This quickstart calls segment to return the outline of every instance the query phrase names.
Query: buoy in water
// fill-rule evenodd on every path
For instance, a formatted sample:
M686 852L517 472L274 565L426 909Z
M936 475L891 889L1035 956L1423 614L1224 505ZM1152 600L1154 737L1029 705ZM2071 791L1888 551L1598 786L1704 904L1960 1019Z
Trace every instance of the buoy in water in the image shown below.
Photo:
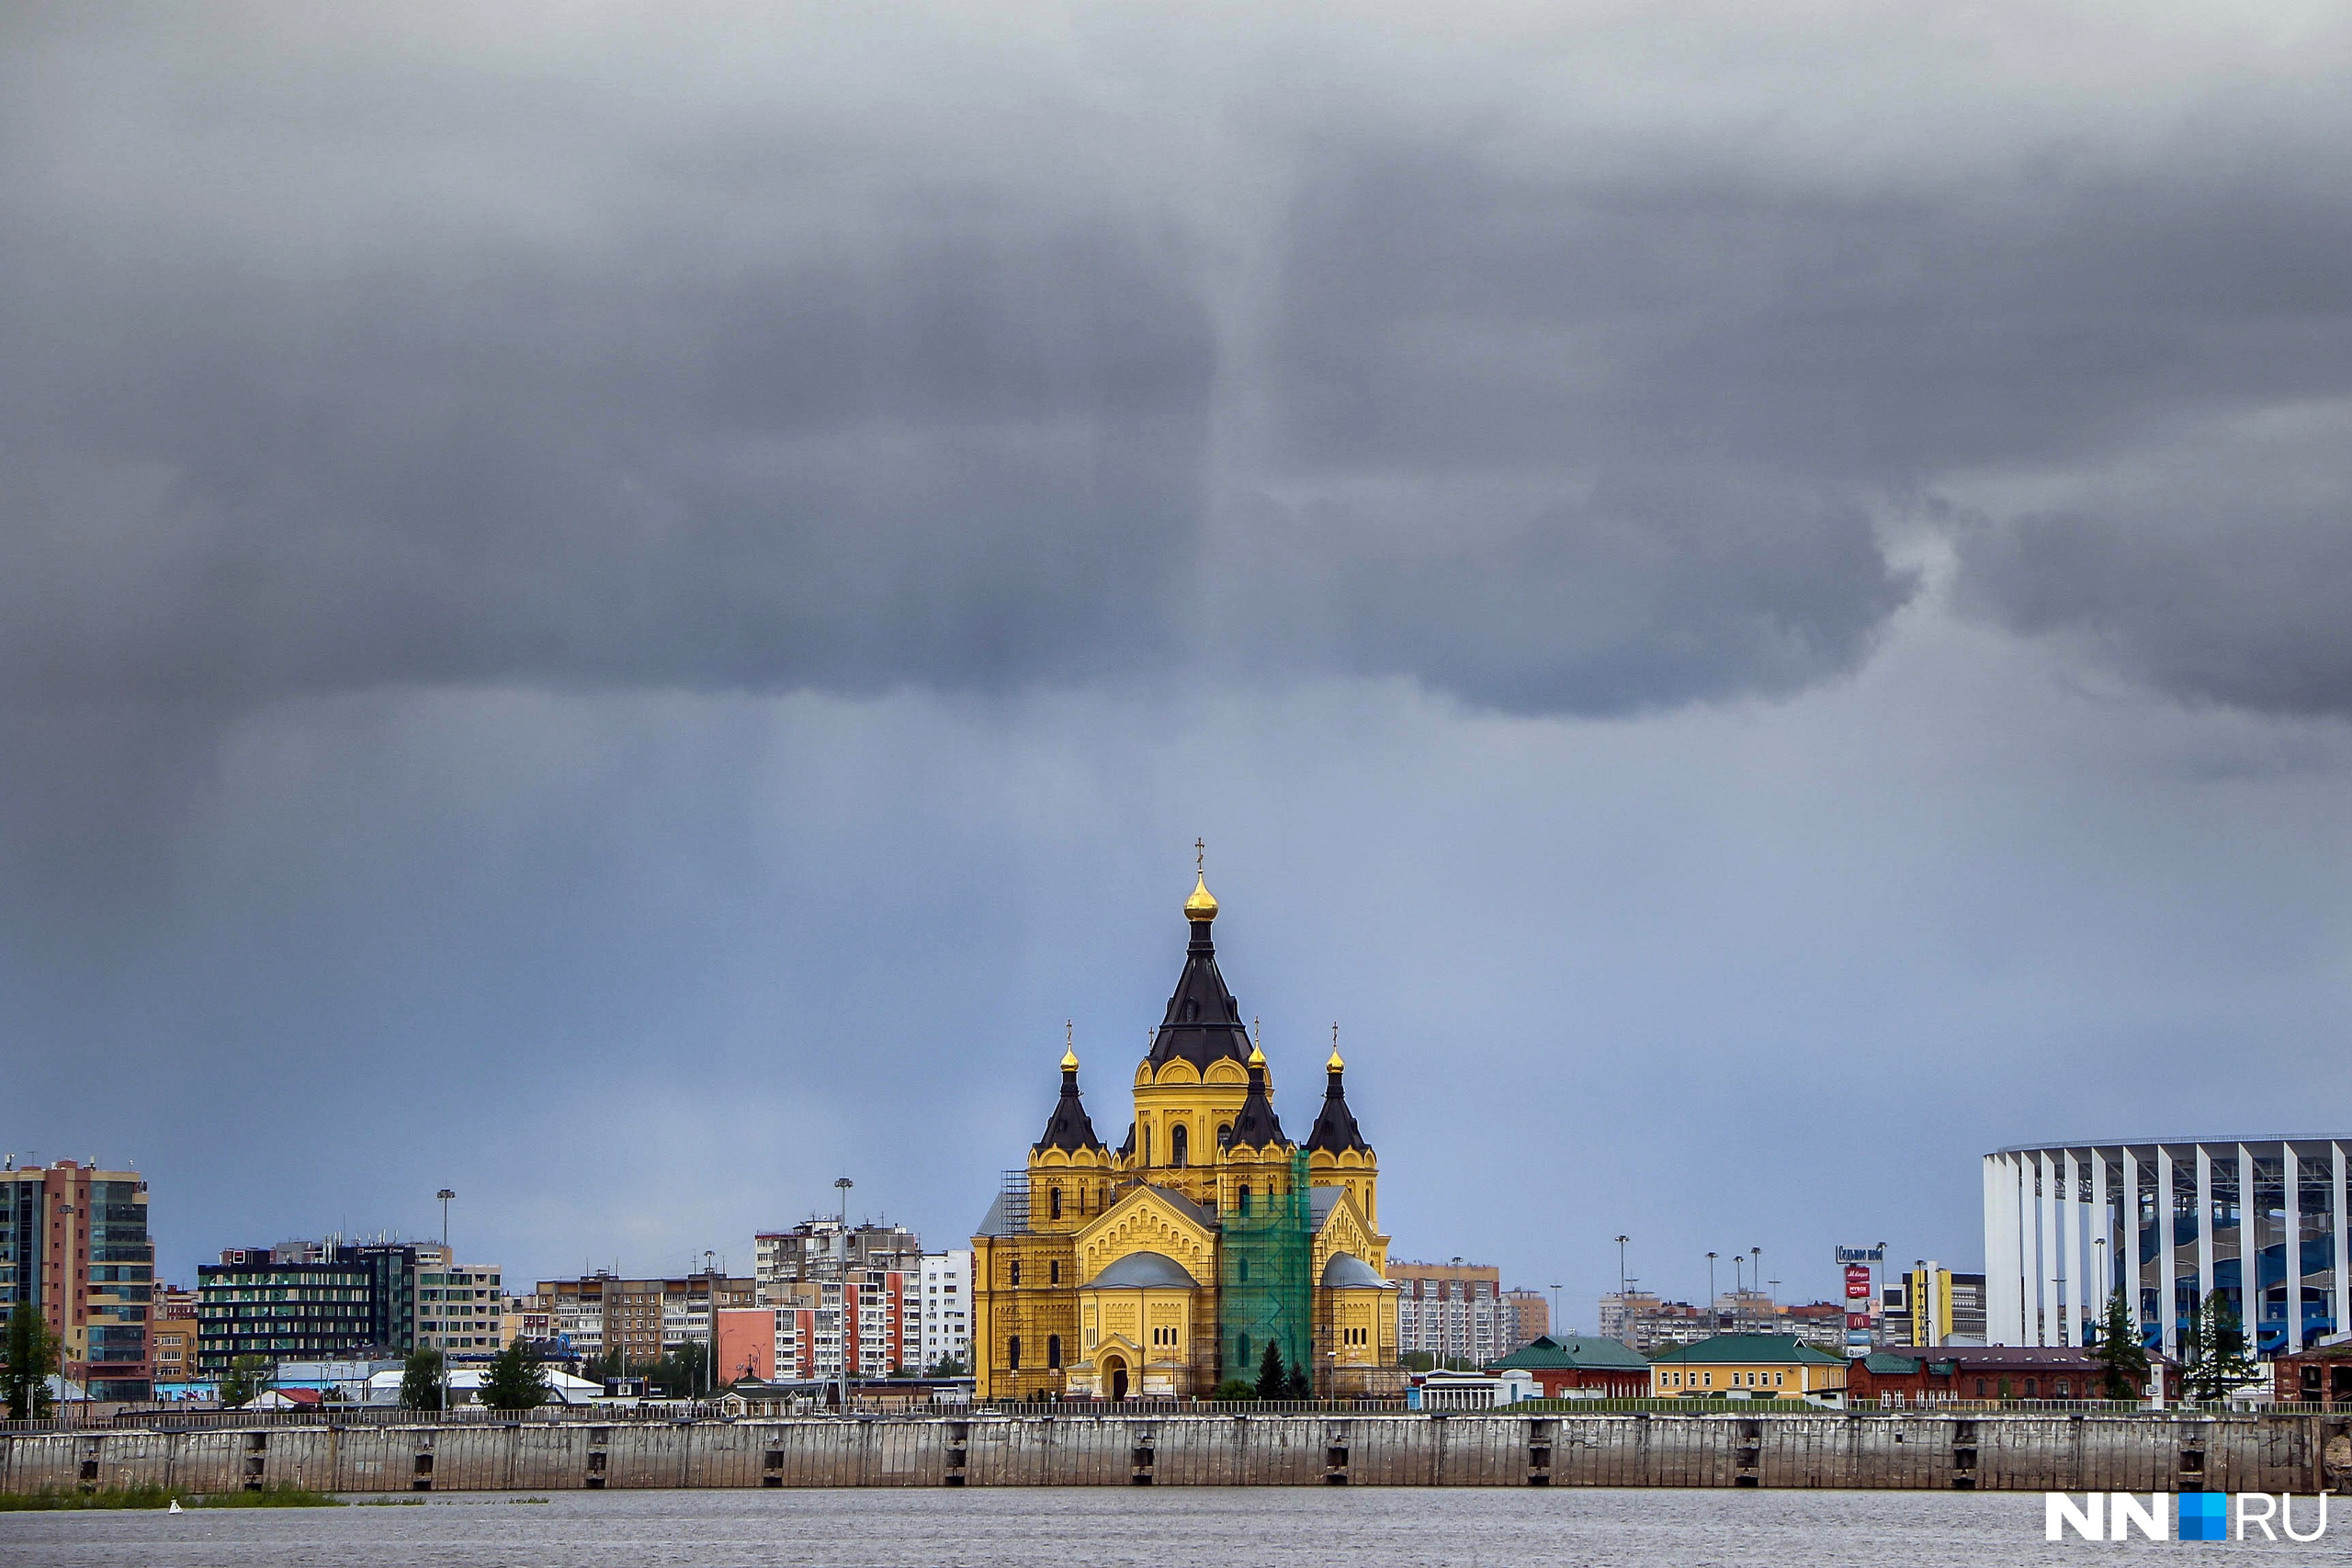
M176 1515L182 1513L183 1509L176 1499L172 1499L169 1504L167 1513Z

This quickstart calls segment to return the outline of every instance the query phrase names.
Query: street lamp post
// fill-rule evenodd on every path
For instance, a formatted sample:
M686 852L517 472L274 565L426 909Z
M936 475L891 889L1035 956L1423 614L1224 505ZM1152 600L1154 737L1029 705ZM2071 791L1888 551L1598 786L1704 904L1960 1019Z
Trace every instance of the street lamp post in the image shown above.
M848 1239L846 1223L847 1196L854 1186L853 1180L844 1174L834 1182L839 1197L836 1247L839 1264L837 1325L836 1341L839 1362L839 1411L847 1415L851 1371L849 1346L852 1301L848 1272Z
M718 1281L714 1271L715 1250L705 1249L706 1268L705 1271L707 1317L706 1382L706 1393L715 1397L717 1363L718 1342L717 1316L718 1312Z
M1625 1249L1630 1238L1624 1235L1620 1235L1615 1239L1620 1250L1620 1293L1621 1313L1623 1312L1627 1287L1626 1258Z
M1552 1332L1555 1340L1563 1334L1563 1326L1561 1321L1561 1285L1555 1281L1550 1287L1553 1298Z
M1715 1288L1717 1252L1710 1249L1705 1255L1708 1261L1709 1275L1708 1296L1708 1314L1711 1329L1719 1330L1721 1326L1719 1311L1716 1305L1716 1292Z
M441 1315L445 1330L443 1337L445 1343L440 1348L440 1390L441 1410L445 1416L449 1406L449 1374L446 1331L449 1278L453 1270L452 1255L449 1245L449 1203L458 1194L446 1187L437 1190L435 1196L443 1209L441 1271L443 1285L441 1299L445 1311Z

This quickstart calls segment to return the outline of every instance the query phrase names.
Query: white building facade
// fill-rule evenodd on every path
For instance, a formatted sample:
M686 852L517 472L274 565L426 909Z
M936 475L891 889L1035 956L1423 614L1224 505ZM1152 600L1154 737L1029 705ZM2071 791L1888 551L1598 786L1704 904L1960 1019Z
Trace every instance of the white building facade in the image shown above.
M970 1331L972 1254L968 1248L922 1256L918 1299L909 1303L910 1336L920 1343L920 1371L927 1371L950 1358L970 1368Z
M2352 1231L2347 1231L2347 1139L2275 1137L2014 1146L1983 1158L1986 1339L1996 1346L2080 1346L2121 1290L2145 1340L2177 1357L2188 1315L2216 1289L2231 1303L2251 1342L2266 1355L2296 1349L2347 1326L2347 1288L2352 1286Z

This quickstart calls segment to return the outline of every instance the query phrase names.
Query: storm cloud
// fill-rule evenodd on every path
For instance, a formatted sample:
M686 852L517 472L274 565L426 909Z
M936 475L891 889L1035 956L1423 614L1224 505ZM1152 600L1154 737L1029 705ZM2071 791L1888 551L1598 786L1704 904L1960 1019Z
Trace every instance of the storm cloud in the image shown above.
M444 682L846 691L1069 684L1207 668L1257 681L1308 671L1406 676L1479 705L1590 714L1792 690L1852 670L1916 586L1883 538L1946 484L1994 470L2071 471L2289 402L2352 396L2344 255L2352 219L2340 107L2293 121L2228 72L2143 104L2002 119L1998 73L1925 62L1918 99L1762 56L1825 108L1693 126L1698 80L1759 35L1734 21L1601 97L1615 31L1550 30L1551 72L1485 57L1491 79L1469 90L1460 39L1434 60L1341 40L1310 66L1300 28L1202 22L1192 51L1117 17L1084 11L852 22L787 11L736 40L622 14L573 28L548 12L487 32L453 12L328 20L267 9L194 19L96 14L17 23L0 189L5 497L0 673L15 698L269 694ZM1985 564L1981 602L2021 626L2132 603L2171 549L2122 522L2021 620ZM2193 694L2270 703L2260 681L2212 685L2151 653L2133 667ZM2259 480L2229 511L2183 515L2191 531L2278 510ZM2293 502L2277 527L2330 532L2328 506ZM1986 118L1940 146L1927 132L1974 105ZM2340 567L2309 592L2340 604ZM2291 643L2334 640L2321 614Z

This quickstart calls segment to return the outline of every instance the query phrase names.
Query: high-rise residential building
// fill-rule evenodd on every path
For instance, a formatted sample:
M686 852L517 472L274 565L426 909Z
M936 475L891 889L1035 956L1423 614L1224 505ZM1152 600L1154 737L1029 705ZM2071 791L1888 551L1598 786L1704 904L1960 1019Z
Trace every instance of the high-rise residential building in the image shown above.
M451 1360L488 1359L503 1348L502 1321L503 1310L501 1269L495 1266L449 1264L436 1258L417 1274L416 1307L417 1320L416 1348L438 1348Z
M1503 1299L1510 1313L1510 1344L1504 1353L1515 1351L1551 1333L1549 1303L1541 1292L1529 1289L1513 1289L1504 1292Z
M38 1307L59 1343L61 1370L68 1380L85 1386L94 1399L135 1401L149 1398L153 1382L149 1337L153 1270L147 1220L148 1183L134 1171L100 1169L71 1160L18 1168L11 1156L0 1174L0 1313L28 1302Z
M972 1254L968 1248L925 1255L922 1260L919 1298L909 1301L910 1338L920 1338L920 1370L926 1371L951 1360L969 1370L971 1364L970 1325Z
M1721 1314L1683 1302L1667 1301L1648 1292L1629 1292L1600 1296L1598 1317L1600 1337L1616 1339L1643 1352L1697 1342L1715 1335Z
M628 1279L601 1272L573 1280L538 1281L534 1300L543 1304L559 1341L575 1354L589 1356L620 1354L630 1367L647 1366L684 1345L708 1345L712 1327L710 1314L714 1293L720 1310L758 1305L755 1280L703 1273L662 1278Z
M1449 1263L1390 1262L1387 1279L1398 1288L1398 1347L1400 1354L1424 1353L1441 1363L1453 1359L1482 1366L1507 1354L1517 1320L1514 1311L1503 1301L1498 1268L1466 1263L1457 1258Z
M761 1287L797 1280L840 1280L846 1274L878 1270L918 1271L923 1256L920 1236L906 1227L871 1221L847 1226L837 1219L811 1219L785 1231L760 1233L754 1238L754 1276Z

